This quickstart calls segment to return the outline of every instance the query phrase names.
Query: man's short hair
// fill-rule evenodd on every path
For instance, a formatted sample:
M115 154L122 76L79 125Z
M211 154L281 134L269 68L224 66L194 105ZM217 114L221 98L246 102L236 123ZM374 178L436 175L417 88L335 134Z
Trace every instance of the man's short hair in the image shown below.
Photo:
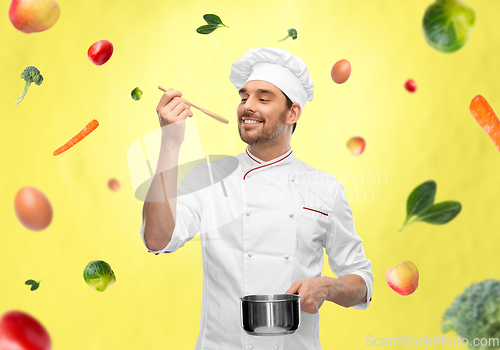
M293 103L288 97L285 93L283 93L286 99L286 104L287 110L290 110L293 104ZM292 135L296 127L296 121L293 125L292 133Z

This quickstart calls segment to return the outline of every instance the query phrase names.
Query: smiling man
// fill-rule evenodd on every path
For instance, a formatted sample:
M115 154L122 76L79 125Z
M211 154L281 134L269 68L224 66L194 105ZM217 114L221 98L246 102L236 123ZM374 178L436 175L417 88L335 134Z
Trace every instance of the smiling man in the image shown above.
M245 151L235 156L237 167L235 171L227 171L222 185L202 186L204 169L198 165L182 182L177 192L177 173L157 171L176 167L185 127L184 120L192 115L189 104L176 89L165 92L157 108L163 135L158 168L144 205L141 234L146 246L152 253L173 253L200 232L202 243L204 278L200 330L195 350L274 349L297 350L321 350L319 339L319 309L326 300L345 307L365 309L369 306L373 288L371 262L366 258L361 239L356 233L351 211L342 184L331 175L317 170L293 156L290 140L307 101L312 100L314 87L305 62L285 49L264 47L250 50L232 65L230 79L239 92L241 101L237 109L238 130L242 141L248 145ZM240 319L240 298L246 295L283 293L301 295L301 323L299 329L291 335L253 336L243 332ZM325 249L329 264L337 278L321 276ZM214 174L231 167L228 159L210 164ZM152 199L156 193L164 194L168 199L156 204Z
M286 114L293 106L291 100L272 84L264 81L249 81L246 86L240 89L241 103L238 107L238 113L241 117L238 129L241 139L251 147L251 145L274 144L280 141L280 137L286 128L288 128ZM245 108L245 104L249 97L251 92L255 99L260 103L262 111L260 112L273 117L268 119L266 123L264 119L259 119L249 107ZM300 111L296 105L293 110L295 115L300 114ZM253 133L244 131L251 131L256 130L260 123L263 128L259 128L259 132ZM295 129L296 122L294 122L293 129Z

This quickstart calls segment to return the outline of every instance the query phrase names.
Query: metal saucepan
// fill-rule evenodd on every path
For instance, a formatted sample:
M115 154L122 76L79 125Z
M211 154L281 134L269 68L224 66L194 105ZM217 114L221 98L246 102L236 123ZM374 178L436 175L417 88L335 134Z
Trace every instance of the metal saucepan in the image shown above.
M273 295L248 295L241 298L241 324L246 333L257 336L278 336L292 334L300 327L300 319L301 307L300 303L301 297L295 294L275 294Z

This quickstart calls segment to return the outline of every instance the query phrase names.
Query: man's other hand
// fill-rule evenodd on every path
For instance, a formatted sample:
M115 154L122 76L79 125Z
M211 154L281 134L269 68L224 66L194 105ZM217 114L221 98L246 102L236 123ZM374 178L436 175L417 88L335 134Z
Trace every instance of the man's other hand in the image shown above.
M317 313L319 309L327 298L328 295L332 287L332 281L324 276L295 281L289 289L284 294L297 294L301 296L301 307L302 311L312 314Z

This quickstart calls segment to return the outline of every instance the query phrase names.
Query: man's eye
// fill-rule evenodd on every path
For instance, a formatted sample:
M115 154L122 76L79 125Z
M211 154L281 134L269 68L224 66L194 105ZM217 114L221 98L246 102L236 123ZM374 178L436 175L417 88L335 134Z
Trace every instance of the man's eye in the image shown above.
M260 99L262 101L268 101L270 100Z
M241 102L243 102L247 99L241 99Z

